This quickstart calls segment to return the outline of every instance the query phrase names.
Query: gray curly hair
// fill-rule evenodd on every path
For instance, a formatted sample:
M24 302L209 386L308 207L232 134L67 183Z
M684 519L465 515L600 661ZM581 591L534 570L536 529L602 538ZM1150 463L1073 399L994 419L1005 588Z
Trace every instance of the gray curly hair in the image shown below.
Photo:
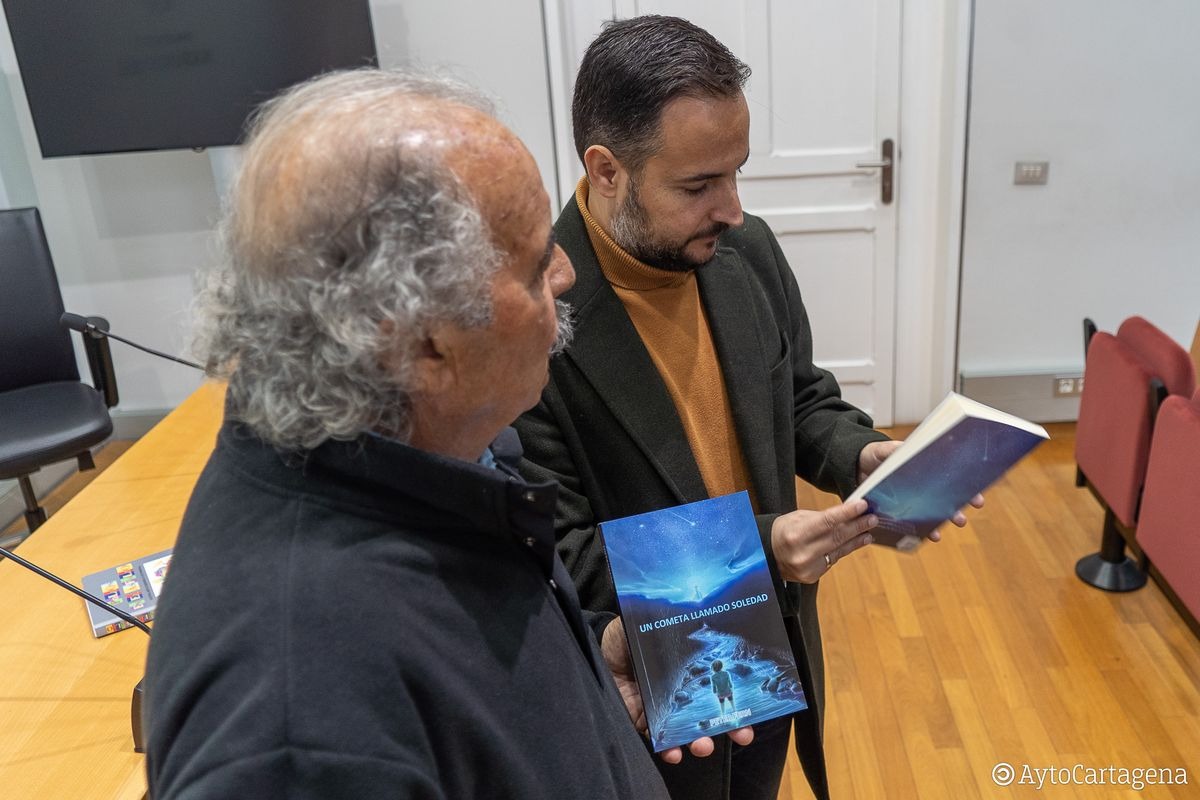
M225 258L200 278L195 311L196 325L193 347L211 376L227 379L231 416L248 425L263 439L284 450L312 449L328 439L353 439L366 430L384 430L404 440L409 435L412 349L432 323L448 321L470 328L491 322L490 282L502 258L471 195L444 163L429 133L439 131L437 119L458 106L492 115L492 104L468 86L448 78L373 69L333 73L299 85L266 104L252 120L242 167L220 228Z

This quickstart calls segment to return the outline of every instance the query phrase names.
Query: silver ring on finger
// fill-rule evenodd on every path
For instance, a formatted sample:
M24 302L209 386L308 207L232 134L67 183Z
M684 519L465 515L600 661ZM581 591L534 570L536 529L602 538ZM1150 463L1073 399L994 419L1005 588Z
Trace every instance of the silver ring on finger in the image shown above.
M829 552L824 555L824 560L827 572L832 567L834 562L831 558Z

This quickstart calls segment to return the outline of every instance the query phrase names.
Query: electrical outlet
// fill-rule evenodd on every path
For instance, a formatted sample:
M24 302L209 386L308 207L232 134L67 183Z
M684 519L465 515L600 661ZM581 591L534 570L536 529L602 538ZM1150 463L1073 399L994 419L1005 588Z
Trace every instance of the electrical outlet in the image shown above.
M1055 376L1052 378L1053 384L1053 394L1054 398L1076 397L1081 395L1083 390L1084 380L1083 376Z

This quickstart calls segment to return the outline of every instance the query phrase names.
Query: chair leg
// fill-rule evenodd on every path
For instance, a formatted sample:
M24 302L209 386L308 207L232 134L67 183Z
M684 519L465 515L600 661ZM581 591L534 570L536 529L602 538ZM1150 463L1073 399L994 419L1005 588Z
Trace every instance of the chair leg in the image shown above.
M26 508L24 515L30 534L46 521L45 510L39 504L33 489L29 476L25 475L18 478Z
M1077 562L1076 573L1079 578L1093 587L1113 592L1127 592L1141 588L1147 581L1146 573L1140 569L1134 561L1125 554L1125 541L1116 525L1115 516L1111 509L1106 508L1101 546L1100 551L1084 558Z

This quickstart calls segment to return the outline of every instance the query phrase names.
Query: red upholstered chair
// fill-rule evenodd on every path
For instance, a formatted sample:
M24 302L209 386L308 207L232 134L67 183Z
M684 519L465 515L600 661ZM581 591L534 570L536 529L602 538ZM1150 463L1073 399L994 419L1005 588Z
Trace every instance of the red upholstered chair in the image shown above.
M1137 540L1150 562L1151 570L1166 593L1185 614L1192 628L1200 635L1200 544L1200 522L1197 518L1197 501L1200 497L1200 390L1190 400L1176 396L1168 397L1161 407L1156 421L1137 532Z
M1076 438L1077 485L1087 485L1106 510L1100 551L1079 561L1076 567L1077 575L1088 584L1111 591L1129 591L1145 585L1145 572L1124 553L1128 543L1141 558L1134 534L1145 475L1154 421L1159 405L1168 395L1179 394L1189 398L1195 389L1195 372L1188 354L1181 346L1143 318L1135 316L1124 321L1115 336L1096 330L1090 320L1085 320L1085 386L1081 401Z

